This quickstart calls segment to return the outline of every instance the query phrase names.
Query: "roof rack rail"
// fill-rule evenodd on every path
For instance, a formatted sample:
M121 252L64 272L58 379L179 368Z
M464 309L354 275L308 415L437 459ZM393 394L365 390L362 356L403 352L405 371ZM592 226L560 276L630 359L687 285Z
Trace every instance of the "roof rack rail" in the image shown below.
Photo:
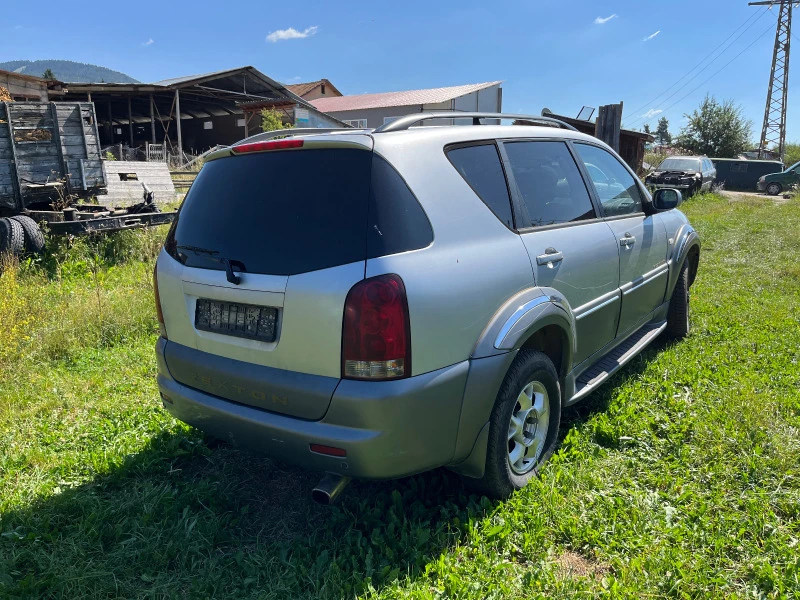
M558 127L575 131L579 130L563 121L552 117L498 113L447 111L436 111L432 112L413 114L401 117L376 129L372 133L381 133L407 130L413 125L431 119L440 119L471 118L473 121L472 125L481 125L481 119L514 120L528 121L545 125Z
M357 129L342 128L295 128L276 130L259 133L248 137L231 145L233 146L260 141L264 141L278 137L288 137L300 135L308 135L321 133L342 132L350 131L355 132L360 131Z

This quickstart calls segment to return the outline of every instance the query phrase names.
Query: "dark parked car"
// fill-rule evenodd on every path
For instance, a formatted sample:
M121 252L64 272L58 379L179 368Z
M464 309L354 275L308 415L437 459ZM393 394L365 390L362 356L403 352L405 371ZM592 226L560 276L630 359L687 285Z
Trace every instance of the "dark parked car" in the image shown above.
M656 170L646 178L645 183L652 188L667 188L680 189L685 198L700 191L710 191L716 179L716 169L709 158L697 156L667 157Z
M777 195L783 191L787 190L800 182L800 161L789 167L784 171L763 176L758 180L757 187L758 191L765 191L770 195Z

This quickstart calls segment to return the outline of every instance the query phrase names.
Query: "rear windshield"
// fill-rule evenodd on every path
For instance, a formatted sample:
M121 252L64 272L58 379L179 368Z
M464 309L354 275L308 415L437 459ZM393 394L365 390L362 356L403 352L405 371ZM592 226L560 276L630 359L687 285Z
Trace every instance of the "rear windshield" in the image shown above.
M339 149L296 150L251 154L214 160L205 165L188 193L166 242L167 252L186 266L224 271L224 258L244 272L279 275L292 275L364 260L368 255L376 256L424 247L432 241L432 231L423 210L396 171L381 158L367 150Z

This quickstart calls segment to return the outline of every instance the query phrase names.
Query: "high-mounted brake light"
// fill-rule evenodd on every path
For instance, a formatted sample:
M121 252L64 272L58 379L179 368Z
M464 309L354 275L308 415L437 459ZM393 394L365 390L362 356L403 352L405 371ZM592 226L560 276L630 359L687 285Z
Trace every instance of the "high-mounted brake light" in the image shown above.
M153 271L153 285L157 317L159 325L160 335L165 338L167 338L167 334L162 310L159 293L157 271L157 264Z
M411 376L411 354L409 313L405 288L401 278L393 273L363 280L351 288L345 302L342 351L342 377L346 379L375 380L399 379Z
M299 148L303 146L304 141L301 139L282 139L278 140L254 142L235 146L230 149L236 154L286 149Z

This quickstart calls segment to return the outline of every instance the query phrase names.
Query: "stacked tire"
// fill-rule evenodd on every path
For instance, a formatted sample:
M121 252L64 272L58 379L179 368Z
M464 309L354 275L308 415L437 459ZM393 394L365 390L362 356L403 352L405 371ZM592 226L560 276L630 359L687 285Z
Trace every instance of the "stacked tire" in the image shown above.
M19 256L26 252L37 253L42 251L45 243L43 234L35 221L29 217L22 215L6 218L0 218L0 253L8 253Z

